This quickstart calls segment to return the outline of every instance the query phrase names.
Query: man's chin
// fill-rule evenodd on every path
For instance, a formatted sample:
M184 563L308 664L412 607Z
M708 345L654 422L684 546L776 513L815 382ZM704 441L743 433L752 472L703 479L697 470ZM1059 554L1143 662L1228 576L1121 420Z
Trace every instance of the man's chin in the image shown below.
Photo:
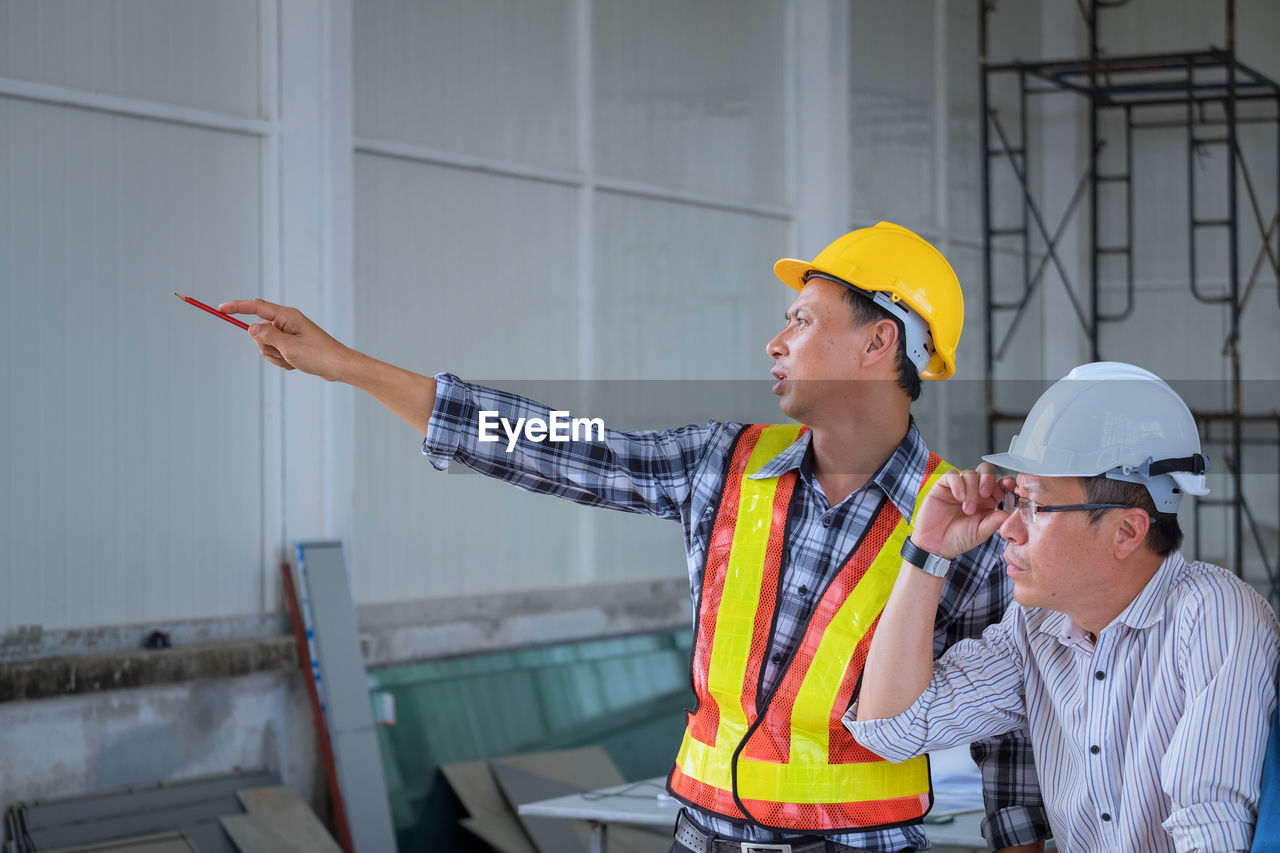
M1024 584L1015 579L1012 583L1013 590L1012 595L1013 600L1023 607L1037 607L1039 605L1035 598L1034 592Z
M788 418L799 421L801 420L800 413L800 408L792 397L784 392L783 394L779 395L778 406L781 413Z

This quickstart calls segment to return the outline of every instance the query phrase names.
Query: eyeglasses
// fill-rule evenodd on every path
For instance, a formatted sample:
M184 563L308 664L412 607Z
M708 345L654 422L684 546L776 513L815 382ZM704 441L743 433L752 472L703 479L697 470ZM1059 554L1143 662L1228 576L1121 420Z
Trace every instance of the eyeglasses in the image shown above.
M1038 513L1047 513L1077 511L1090 511L1099 509L1120 508L1131 508L1131 505L1118 503L1090 503L1047 506L1013 492L1007 492L1002 500L1001 509L1011 515L1017 510L1023 523L1029 526L1034 524Z

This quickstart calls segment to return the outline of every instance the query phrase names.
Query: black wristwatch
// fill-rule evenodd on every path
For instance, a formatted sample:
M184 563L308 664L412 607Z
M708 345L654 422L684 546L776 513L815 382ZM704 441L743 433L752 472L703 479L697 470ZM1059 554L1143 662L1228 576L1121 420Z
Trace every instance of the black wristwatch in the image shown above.
M944 578L953 560L929 552L917 546L908 538L904 540L901 550L901 556L906 562L935 577Z

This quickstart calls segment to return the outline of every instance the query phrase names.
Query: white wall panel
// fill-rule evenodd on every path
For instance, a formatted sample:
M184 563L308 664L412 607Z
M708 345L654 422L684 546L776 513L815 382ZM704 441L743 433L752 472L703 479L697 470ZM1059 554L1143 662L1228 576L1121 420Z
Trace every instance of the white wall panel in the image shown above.
M576 210L574 190L542 182L525 181L374 156L356 157L355 276L359 295L354 344L370 353L427 374L447 370L468 379L506 386L521 378L572 378L580 374L577 356ZM571 585L581 581L576 542L581 509L563 502L526 494L470 473L438 474L419 454L420 438L374 402L361 398L356 406L354 588L361 603Z
M773 262L786 255L787 225L782 220L600 192L595 200L597 214L596 291L594 298L597 375L613 379L767 379L772 363L765 353L765 344L781 329L783 313L796 294L772 275Z
M780 220L606 193L597 196L597 286L593 304L598 375L609 379L602 394L626 401L624 422L605 421L624 429L676 427L713 418L784 422L770 393L772 361L765 355L765 344L782 328L785 310L795 294L772 275L773 262L786 254L787 225ZM676 523L597 512L592 564L601 583L684 576L683 537Z
M362 0L354 4L354 121L357 135L411 143L445 150L568 169L577 165L576 131L574 3L570 0L535 0L513 3L490 0L435 0L426 3L403 0Z
M978 4L945 2L942 25L945 33L943 65L945 78L946 166L946 226L953 237L975 243L982 237L982 207L981 86L978 59ZM970 313L977 313L981 304L981 266L965 283L968 287Z
M259 279L258 141L250 138L0 98L0 258L11 305L5 323L4 419L0 420L0 481L8 484L0 517L0 628L39 623L47 629L248 613L260 608L261 542L260 374L253 353L236 330L176 301L173 290L214 300L229 289L252 288Z
M594 123L596 168L602 175L706 192L731 198L779 203L785 202L784 47L786 5L770 0L706 0L695 4L678 0L638 3L627 0L597 0L593 6Z
M937 230L935 171L935 63L939 60L934 49L932 0L902 0L896 3L855 2L850 22L852 171L851 206L853 223L870 224L882 220L893 221L918 231Z
M259 0L0 0L0 76L249 116L260 115Z

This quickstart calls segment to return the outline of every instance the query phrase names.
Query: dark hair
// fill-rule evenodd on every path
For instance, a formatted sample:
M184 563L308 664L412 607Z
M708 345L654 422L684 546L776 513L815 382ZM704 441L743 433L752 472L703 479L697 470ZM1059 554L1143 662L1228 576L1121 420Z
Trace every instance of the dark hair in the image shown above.
M876 304L859 290L846 286L843 290L843 298L851 307L855 322L860 325L885 319L893 320L898 330L898 348L897 353L898 385L914 402L920 397L922 386L920 375L914 363L907 357L905 329L903 323L889 312Z
M1146 487L1137 483L1110 479L1102 475L1079 478L1088 503L1120 503L1144 510L1153 520L1143 544L1153 552L1163 557L1179 548L1184 537L1176 513L1158 511ZM1091 524L1096 524L1107 510L1091 510L1089 518Z

